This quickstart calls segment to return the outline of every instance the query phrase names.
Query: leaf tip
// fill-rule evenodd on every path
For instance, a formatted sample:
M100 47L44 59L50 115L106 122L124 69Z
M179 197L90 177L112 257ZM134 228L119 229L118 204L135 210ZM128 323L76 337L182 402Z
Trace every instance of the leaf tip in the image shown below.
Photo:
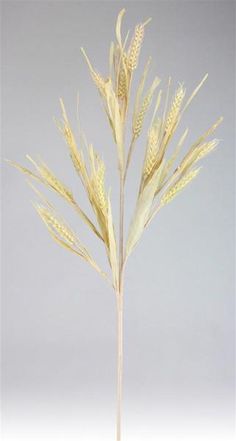
M152 21L152 17L149 17L143 24L143 26L145 26L151 22Z

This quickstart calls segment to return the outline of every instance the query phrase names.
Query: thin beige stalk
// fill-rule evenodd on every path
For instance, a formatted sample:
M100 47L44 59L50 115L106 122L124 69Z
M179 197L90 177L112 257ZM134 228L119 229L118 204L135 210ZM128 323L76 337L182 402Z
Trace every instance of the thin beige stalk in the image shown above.
M122 412L123 378L123 289L121 286L116 294L117 308L117 404L116 427L116 441L121 441L121 432L122 424L121 426L122 416ZM120 284L123 285L123 282Z
M133 136L131 140L130 146L128 152L126 164L125 166L124 181L125 182L126 180L128 169L132 155L134 147L135 141L136 140L134 136Z
M119 229L119 277L118 290L116 294L117 306L117 402L116 441L121 441L121 437L122 401L123 368L123 292L124 276L123 278L124 270L124 190L125 180L124 173L121 169L120 174L120 188L119 223L120 228Z

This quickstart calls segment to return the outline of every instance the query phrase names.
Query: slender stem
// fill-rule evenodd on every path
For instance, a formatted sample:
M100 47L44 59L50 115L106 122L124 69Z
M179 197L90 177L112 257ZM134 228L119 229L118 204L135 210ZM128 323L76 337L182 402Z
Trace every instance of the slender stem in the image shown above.
M133 152L135 141L135 137L133 136L131 141L128 153L126 164L125 166L124 181L126 180L128 168L130 163L132 154Z
M122 394L123 372L123 279L124 257L124 176L122 170L120 173L120 218L119 241L119 284L118 289L116 294L117 302L117 416L116 441L121 441L121 422L122 400Z
M122 396L123 374L123 293L120 291L116 294L117 298L117 416L116 437L116 441L121 441L121 423L122 401Z
M123 174L124 173L120 172L120 214L119 235L119 292L122 278L123 266L124 246L124 179Z
M119 281L117 290L116 294L117 304L117 417L116 421L117 425L116 430L116 441L121 441L121 428L122 396L123 370L123 296L124 274L124 268L125 264L124 259L124 198L125 180L128 166L126 162L123 169L120 169L120 190L119 213ZM132 79L132 73L129 80L129 88L126 106L125 106L123 118L123 142L124 138L125 122L127 114L129 99L130 87ZM130 150L133 149L133 145L134 139L131 140ZM131 151L130 156L131 158L132 151ZM130 161L130 158L127 159Z

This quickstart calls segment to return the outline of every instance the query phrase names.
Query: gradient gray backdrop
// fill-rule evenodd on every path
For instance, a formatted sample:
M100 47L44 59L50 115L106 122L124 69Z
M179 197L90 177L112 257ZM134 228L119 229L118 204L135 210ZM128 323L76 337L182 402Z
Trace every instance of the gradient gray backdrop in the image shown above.
M107 184L112 186L112 203L117 206L118 197L115 149L99 99L80 52L80 46L84 46L98 69L105 74L108 64L109 41L114 38L114 25L118 11L125 6L127 11L124 22L125 30L151 15L153 19L148 28L138 71L139 75L149 53L153 56L151 75L158 74L165 84L168 75L173 76L174 86L184 80L189 93L208 71L209 78L186 115L180 129L190 128L189 144L223 114L225 119L216 136L222 139L220 146L205 162L200 176L186 191L162 211L145 234L127 266L125 293L124 441L203 440L233 440L234 400L234 221L235 77L235 3L228 1L107 2L5 1L3 5L3 156L27 165L25 154L40 155L64 181L70 185L83 206L89 208L80 184L70 163L64 143L53 122L53 116L60 117L59 96L63 97L72 121L76 125L76 96L79 89L81 123L88 137L108 163ZM3 202L3 412L4 434L6 440L91 440L113 441L115 436L116 348L116 322L114 294L100 277L82 261L60 248L52 241L30 203L36 197L16 170L4 165ZM69 209L51 195L87 244L105 268L106 260L99 244ZM133 168L128 180L128 192L135 194L144 145L143 136L137 146ZM131 216L135 197L127 196L127 220Z

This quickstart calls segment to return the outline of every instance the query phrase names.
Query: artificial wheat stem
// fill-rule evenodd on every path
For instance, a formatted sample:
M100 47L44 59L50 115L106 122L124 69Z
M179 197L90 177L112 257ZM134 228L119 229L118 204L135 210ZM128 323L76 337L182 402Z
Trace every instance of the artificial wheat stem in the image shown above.
M128 169L131 159L134 148L135 141L135 137L133 136L131 141L129 149L126 163L125 168L124 178L124 182L126 181L127 173Z
M123 292L120 288L116 295L117 301L117 418L116 425L117 423L116 430L116 441L121 441L121 423L122 401L122 396L123 374Z
M124 227L124 177L122 171L120 174L120 205L119 209L120 213L119 228L119 288L120 288L122 276L123 268L124 245L124 231L123 233Z
M116 292L117 304L117 424L116 441L121 441L121 421L122 399L123 368L123 278L124 256L124 177L122 171L120 174L120 220L119 243L119 286L117 294Z

